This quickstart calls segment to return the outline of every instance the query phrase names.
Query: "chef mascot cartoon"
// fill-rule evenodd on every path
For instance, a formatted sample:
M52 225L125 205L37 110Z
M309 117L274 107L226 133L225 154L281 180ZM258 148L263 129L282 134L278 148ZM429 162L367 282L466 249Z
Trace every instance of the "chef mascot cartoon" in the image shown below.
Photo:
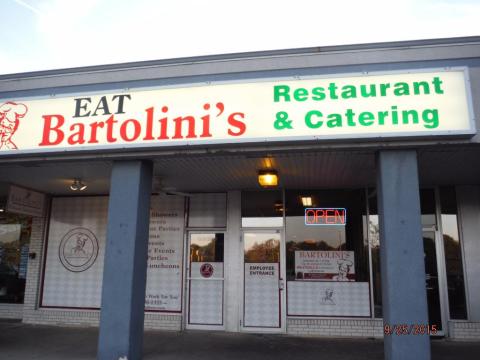
M6 102L0 106L0 149L17 149L16 144L12 141L12 137L16 131L19 125L20 119L24 117L28 110L24 104L12 102Z

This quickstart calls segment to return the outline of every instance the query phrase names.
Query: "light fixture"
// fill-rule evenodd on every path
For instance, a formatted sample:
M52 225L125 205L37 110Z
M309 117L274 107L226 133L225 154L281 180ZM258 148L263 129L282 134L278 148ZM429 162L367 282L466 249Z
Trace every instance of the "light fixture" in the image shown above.
M4 208L0 208L0 212L4 212L6 210Z
M283 212L283 202L281 200L277 200L274 204L274 208L276 212L281 213Z
M303 206L306 207L312 206L312 197L308 196L301 196L301 201Z
M258 173L258 180L259 184L263 187L274 187L278 185L278 175L276 171L274 170L260 170Z
M87 185L80 180L82 179L74 179L72 184L70 185L70 189L73 191L84 191L87 187Z

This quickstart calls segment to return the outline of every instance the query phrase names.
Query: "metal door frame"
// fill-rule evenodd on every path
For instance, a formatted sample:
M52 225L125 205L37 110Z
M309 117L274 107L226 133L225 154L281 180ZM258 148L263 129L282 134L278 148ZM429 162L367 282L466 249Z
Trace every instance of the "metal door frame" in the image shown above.
M443 281L441 273L441 262L440 257L443 252L439 250L440 244L440 235L438 229L438 220L437 225L431 226L422 226L422 240L424 232L429 232L434 234L434 240L436 261L437 273L438 292L440 308L440 314L442 327L442 331L438 330L436 334L430 334L433 336L446 336L446 328L447 324L445 320L445 309L443 296L442 291L443 285ZM426 293L427 295L427 284L425 284ZM427 300L427 302L427 308L429 305ZM431 326L431 324L428 325Z
M239 316L240 326L239 328L240 332L269 333L286 333L286 265L285 242L285 226L283 226L264 228L242 228L241 231L240 247L241 265L241 272L239 275L241 278L241 294L239 302ZM280 300L279 304L280 320L280 328L256 327L245 327L243 323L244 319L244 305L245 291L244 274L245 270L244 253L244 237L245 233L269 233L274 231L280 235L280 269L279 290Z
M225 331L226 327L226 303L225 264L225 243L227 240L227 231L223 228L221 229L205 229L187 230L186 233L185 270L186 268L185 277L185 310L184 325L185 329L194 330L210 330ZM223 233L224 235L223 277L221 281L223 281L222 303L222 325L212 325L190 324L188 322L190 310L190 282L193 278L190 277L190 254L191 234L208 234L210 233ZM219 281L221 279L217 279L213 281Z
M437 262L437 268L439 284L439 293L442 322L442 334L437 334L440 336L448 336L448 322L450 318L449 308L448 289L445 255L441 213L440 192L438 187L435 187L435 197L437 225L435 231L436 238L435 239ZM458 213L457 215L457 227L459 222ZM462 253L462 266L464 262ZM459 235L460 237L460 229L458 229Z
M446 269L445 253L443 235L441 215L441 208L439 188L434 186L435 204L435 217L436 221L434 226L422 226L422 234L427 231L435 233L434 234L436 262L438 279L438 292L440 307L440 311L442 330L431 336L448 336L448 322L450 318L449 311L448 289Z

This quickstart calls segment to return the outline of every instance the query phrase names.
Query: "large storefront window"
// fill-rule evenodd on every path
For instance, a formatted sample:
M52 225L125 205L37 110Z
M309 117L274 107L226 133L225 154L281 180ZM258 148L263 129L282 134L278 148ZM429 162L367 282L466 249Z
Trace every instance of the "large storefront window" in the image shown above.
M423 231L423 239L425 254L425 263L427 274L427 282L432 283L427 288L431 290L431 294L428 295L436 305L429 308L431 318L433 317L439 319L440 306L438 302L439 297L437 265L435 245L435 228L437 223L436 218L435 197L435 193L433 189L420 189L421 220ZM374 313L375 317L382 318L382 301L381 286L380 263L380 236L379 221L377 207L377 198L375 190L369 188L369 199L368 203L369 207L369 223L368 228L371 247L373 282L374 306Z
M25 282L27 270L28 259L31 228L31 218L25 216L10 214L2 211L0 214L0 303L23 303L24 299L25 286Z
M457 217L457 209L454 188L440 188L439 194L441 215L441 227L443 231L443 244L445 252L445 261L450 311L450 319L467 319L462 259ZM431 189L421 189L420 194L422 229L425 261L426 289L430 323L439 325L437 329L441 329L440 287L443 286L440 281L439 268L443 263L437 259L437 247L436 235L438 226L435 196L435 191ZM373 194L369 199L369 223L368 227L372 256L373 285L375 317L382 317L382 307L380 273L380 243L377 204L377 197ZM368 192L374 194L373 189Z
M286 260L288 303L288 316L370 316L368 244L363 237L363 222L366 212L364 190L332 190L312 191L286 191Z
M449 304L450 316L451 319L467 319L465 292L462 257L460 240L458 228L457 211L456 197L454 188L450 187L440 188L441 217L445 256Z
M283 201L282 192L277 190L272 190L270 191L248 191L242 192L242 227L246 228L251 227L278 227L283 226Z

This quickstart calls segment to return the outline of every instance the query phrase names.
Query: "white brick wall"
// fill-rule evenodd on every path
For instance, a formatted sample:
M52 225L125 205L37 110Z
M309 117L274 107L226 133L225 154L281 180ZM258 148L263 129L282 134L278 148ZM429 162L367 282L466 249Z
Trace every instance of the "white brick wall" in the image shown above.
M325 336L336 337L372 337L379 338L383 337L383 324L382 320L372 319L316 319L294 318L287 318L287 333L297 335Z
M21 304L0 304L0 318L5 319L22 319L23 315L23 305Z
M449 327L449 337L454 340L471 341L480 341L480 322L456 321L449 321L448 325Z

